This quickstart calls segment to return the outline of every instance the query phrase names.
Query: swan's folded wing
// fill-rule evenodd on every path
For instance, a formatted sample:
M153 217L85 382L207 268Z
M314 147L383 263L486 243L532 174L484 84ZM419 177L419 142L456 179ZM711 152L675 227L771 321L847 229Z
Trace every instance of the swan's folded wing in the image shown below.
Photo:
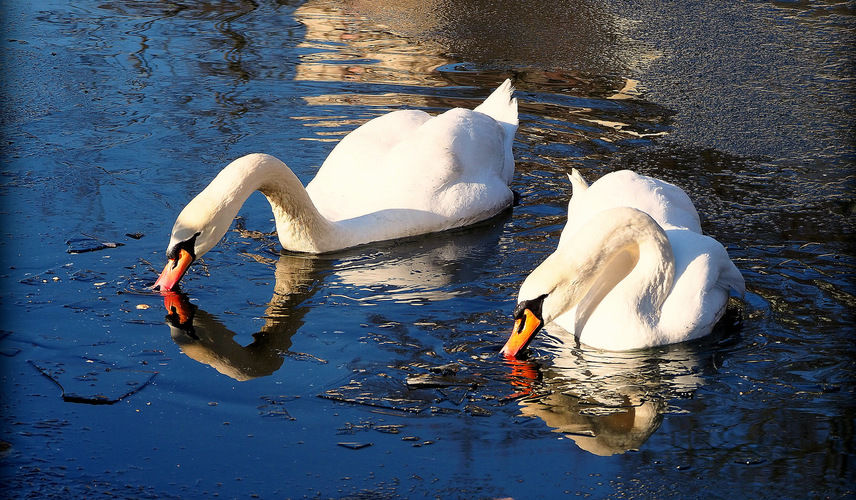
M627 170L622 170L605 175L593 183L586 189L575 189L568 206L568 221L560 239L564 240L571 236L594 215L604 210L621 206L633 207L646 213L665 229L676 228L686 228L697 233L701 233L698 213L686 193L675 185Z
M456 108L434 117L415 111L399 111L378 118L364 125L345 138L334 150L307 189L318 209L325 217L334 220L349 219L384 210L405 209L432 213L450 219L452 228L462 222L474 222L497 212L496 207L510 205L513 196L508 186L507 172L509 163L513 166L511 151L506 151L503 127L489 116L469 110Z
M672 245L675 258L676 279L672 291L663 306L660 320L662 329L670 331L677 331L684 329L689 332L686 340L707 334L724 312L729 294L729 287L741 294L745 287L743 278L729 257L724 247L714 239L685 229L675 229L665 231Z
M405 187L400 192L408 208L430 211L451 218L457 217L482 219L485 212L495 213L511 203L513 195L508 185L511 180L508 171L513 171L513 157L505 142L505 130L498 122L482 113L456 108L427 121L419 130L392 150L388 158L390 172L394 172L397 186Z
M315 177L307 186L307 190L319 211L328 218L335 220L354 217L367 213L366 204L373 205L378 196L378 192L385 188L389 183L386 159L392 149L413 135L431 116L423 111L415 110L401 110L386 114L371 120L350 133L337 144L318 171Z

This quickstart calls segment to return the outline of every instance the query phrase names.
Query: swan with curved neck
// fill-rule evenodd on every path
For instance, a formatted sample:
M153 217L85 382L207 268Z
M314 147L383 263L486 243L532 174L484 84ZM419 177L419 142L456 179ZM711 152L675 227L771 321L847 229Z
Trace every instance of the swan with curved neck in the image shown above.
M511 336L501 351L507 356L515 357L525 349L543 326L554 323L563 329L556 336L569 334L590 347L619 351L683 342L709 334L724 312L730 288L742 296L745 292L744 280L721 244L695 230L692 205L685 206L686 194L671 184L667 190L679 205L672 205L669 196L663 196L664 182L634 174L603 178L589 188L576 171L574 197L568 223L556 250L523 281L514 313L515 323ZM589 208L596 202L588 197L590 191L609 193L596 199L600 207ZM607 187L623 186L624 190L602 190L597 184L603 181ZM657 213L656 217L642 210L640 206ZM579 193L576 187L578 182L584 187ZM690 221L688 228L677 224Z
M435 117L418 110L395 111L369 121L346 136L332 151L312 181L305 187L285 163L267 154L251 154L237 159L221 171L210 184L181 211L174 225L167 251L168 262L154 286L164 291L173 289L193 262L211 249L224 236L241 207L253 192L260 191L267 197L273 211L279 240L285 250L312 253L331 252L372 242L413 236L455 228L488 219L512 205L514 197L509 187L514 171L512 144L518 123L517 105L510 79L506 81L474 110L455 108Z

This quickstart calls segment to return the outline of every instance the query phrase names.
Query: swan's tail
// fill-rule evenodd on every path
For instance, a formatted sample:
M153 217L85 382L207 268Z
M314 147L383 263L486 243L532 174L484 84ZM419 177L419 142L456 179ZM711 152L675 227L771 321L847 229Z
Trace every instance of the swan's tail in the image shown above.
M502 125L506 132L506 138L511 142L518 126L518 120L517 99L513 97L514 88L510 79L506 79L485 101L475 108L475 111L481 112L493 118Z
M588 188L588 184L583 177L576 168L573 168L571 174L568 174L568 177L572 185L572 196L583 192Z

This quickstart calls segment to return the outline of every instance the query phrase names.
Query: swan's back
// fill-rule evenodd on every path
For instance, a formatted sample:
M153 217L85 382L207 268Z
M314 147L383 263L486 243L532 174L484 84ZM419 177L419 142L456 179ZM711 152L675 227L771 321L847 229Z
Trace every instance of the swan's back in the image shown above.
M379 190L386 189L384 179L389 179L388 166L385 159L393 148L413 136L425 122L432 118L429 114L419 110L399 110L377 117L362 125L344 137L333 149L306 189L319 211L328 219L337 220L354 217L371 212ZM362 206L363 213L356 213L355 208Z
M516 99L511 99L512 84L508 80L475 110L455 108L433 117L422 111L412 110L396 111L371 120L348 135L335 147L307 189L315 205L324 216L333 221L349 219L380 211L408 210L411 216L417 212L424 212L426 219L449 220L451 227L477 221L493 215L511 204L514 196L508 186L513 178L514 164L511 146L517 125Z
M700 223L698 213L686 193L680 188L667 182L649 177L627 170L608 173L586 188L585 182L575 170L572 179L574 190L568 208L568 222L562 233L560 242L572 235L595 214L610 208L626 206L638 209L648 214L662 227L667 230L671 228L684 228L701 234Z

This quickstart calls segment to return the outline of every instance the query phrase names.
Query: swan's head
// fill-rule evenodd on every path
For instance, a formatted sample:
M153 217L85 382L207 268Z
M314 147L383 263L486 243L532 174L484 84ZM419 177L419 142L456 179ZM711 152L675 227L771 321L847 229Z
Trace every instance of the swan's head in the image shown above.
M190 266L197 257L196 245L196 241L200 233L196 233L188 239L181 240L174 244L172 241L168 248L167 255L168 262L162 272L159 276L153 287L162 291L170 291L175 288Z
M591 282L599 273L604 260L596 256L592 259L588 245L582 246L580 238L572 238L565 244L560 243L559 247L529 274L521 286L518 296L518 302L514 310L514 324L511 335L501 352L508 357L515 357L527 348L535 336L543 327L577 305L586 295L591 286ZM601 221L594 220L592 226L598 228L602 227Z
M166 254L168 262L153 287L162 291L169 291L175 288L192 263L213 248L226 233L237 209L223 210L223 202L213 202L218 198L213 197L209 186L186 206L179 215L172 230L170 242L167 248Z
M573 256L561 248L551 255L528 276L522 285L518 297L518 303L514 310L514 324L511 335L501 352L506 357L515 357L527 348L537 333L546 325L580 303L589 291L595 270L580 266Z
M539 331L568 308L574 306L577 284L571 271L573 264L569 264L569 259L563 256L560 248L543 262L523 281L518 296L518 302L513 312L514 324L511 335L501 352L506 356L515 357L527 347Z
M521 301L517 305L514 311L514 324L511 336L501 351L502 354L509 357L515 357L529 345L538 331L540 331L544 324L542 313L543 302L547 295L542 295L534 299Z
M511 335L500 352L507 357L517 357L519 353L525 350L545 324L549 323L556 316L554 312L557 306L556 299L561 294L556 291L557 284L553 278L551 283L539 281L539 277L550 278L544 273L539 273L539 269L544 269L543 263L525 280L520 292L518 302L513 312L514 324Z

